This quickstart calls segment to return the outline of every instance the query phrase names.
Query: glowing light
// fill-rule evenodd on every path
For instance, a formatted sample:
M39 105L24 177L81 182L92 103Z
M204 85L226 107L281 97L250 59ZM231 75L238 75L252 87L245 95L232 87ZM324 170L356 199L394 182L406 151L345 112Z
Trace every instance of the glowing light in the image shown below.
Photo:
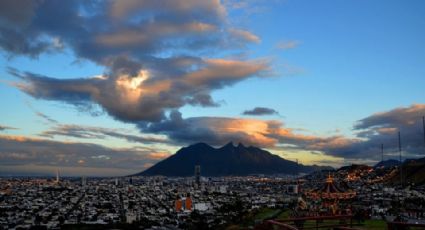
M134 77L131 77L127 75L122 76L118 78L116 84L127 89L134 90L140 89L140 87L145 80L148 79L148 72L145 70L141 70L143 71L140 71L138 76Z
M120 76L116 81L116 84L120 89L124 98L129 100L129 102L133 103L137 101L141 96L143 91L142 86L144 81L149 78L149 76L148 71L142 69L136 77L132 77L127 75Z

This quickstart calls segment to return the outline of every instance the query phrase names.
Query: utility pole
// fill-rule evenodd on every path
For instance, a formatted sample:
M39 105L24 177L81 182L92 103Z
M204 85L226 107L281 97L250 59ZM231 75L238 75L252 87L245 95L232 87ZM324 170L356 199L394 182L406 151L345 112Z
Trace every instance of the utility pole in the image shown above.
M60 179L59 177L60 173L59 175L59 169L57 169L56 172L56 183L59 183Z
M425 144L425 116L422 117L423 124L423 128L424 140L424 146Z
M399 151L400 168L400 173L401 187L403 187L403 170L402 165L403 167L402 158L402 154L401 139L401 135L399 130L398 135Z
M298 179L299 171L299 166L298 157L296 160L296 172L297 186L297 190L299 186L299 177Z
M296 174L298 177L299 171L299 162L297 157L296 161L296 165L297 165L296 170Z
M384 167L382 168L385 169L385 166L383 162L384 162L384 144L381 144L381 162ZM384 206L384 199L385 195L384 190L384 182L382 179L382 206Z
M385 145L381 144L381 160L382 164L384 160L384 146Z

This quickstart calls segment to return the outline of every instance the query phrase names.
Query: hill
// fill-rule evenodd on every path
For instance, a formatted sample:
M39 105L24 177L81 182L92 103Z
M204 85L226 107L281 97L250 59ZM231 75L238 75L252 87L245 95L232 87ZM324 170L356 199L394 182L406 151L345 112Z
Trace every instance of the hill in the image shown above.
M357 164L351 164L353 165L343 166L336 171L346 171L350 173L355 171L362 170L368 170L372 168L373 167L367 166L369 165Z
M406 185L408 184L423 185L425 184L425 158L421 158L419 159L412 159L406 160L404 161L402 166L403 184ZM388 182L391 184L400 184L400 172L397 168L397 170L389 180Z
M398 166L400 165L400 161L392 159L388 159L390 160L382 161L378 162L374 167L375 168L382 168L382 167L386 168L391 167Z
M214 148L204 143L200 143L179 149L175 154L144 171L135 175L151 176L155 175L172 176L190 176L194 175L194 169L195 165L201 165L201 176L225 176L236 175L241 176L255 174L285 174L308 173L318 170L327 169L331 167L311 166L305 166L282 158L269 152L253 146L246 147L241 144L234 146L232 142L220 148Z

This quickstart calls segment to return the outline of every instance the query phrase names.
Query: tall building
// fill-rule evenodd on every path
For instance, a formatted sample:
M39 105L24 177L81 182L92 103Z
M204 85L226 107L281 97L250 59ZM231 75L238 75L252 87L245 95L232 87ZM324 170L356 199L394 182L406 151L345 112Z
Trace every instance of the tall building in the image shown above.
M81 180L81 184L82 186L86 186L87 182L87 180L85 176L82 176Z
M57 169L56 172L56 183L59 183L60 180L59 175L59 169Z
M201 167L200 165L196 165L195 168L195 181L198 186L200 186L200 179Z

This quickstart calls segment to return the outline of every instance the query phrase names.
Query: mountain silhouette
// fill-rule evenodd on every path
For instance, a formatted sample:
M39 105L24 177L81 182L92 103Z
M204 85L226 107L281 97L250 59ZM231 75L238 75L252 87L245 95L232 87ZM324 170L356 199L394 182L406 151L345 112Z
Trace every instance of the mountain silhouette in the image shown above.
M135 175L150 176L158 175L169 176L190 176L194 175L194 169L195 165L201 165L201 176L227 176L234 175L241 176L255 174L286 174L309 173L317 170L328 169L331 167L313 166L305 166L292 161L286 160L269 152L256 147L251 146L247 147L241 144L234 146L231 142L220 148L215 148L203 143L199 143L182 148L173 155L161 161L144 171Z
M374 168L378 168L385 167L383 168L398 166L400 165L400 161L393 159L388 159L390 160L381 161L377 163L374 167Z
M417 159L407 159L403 162L402 167L402 173L400 176L400 172L399 167L397 170L389 180L390 184L396 185L400 185L401 181L400 182L401 176L402 174L403 178L403 185L405 186L410 184L421 185L425 185L425 158L421 158Z

